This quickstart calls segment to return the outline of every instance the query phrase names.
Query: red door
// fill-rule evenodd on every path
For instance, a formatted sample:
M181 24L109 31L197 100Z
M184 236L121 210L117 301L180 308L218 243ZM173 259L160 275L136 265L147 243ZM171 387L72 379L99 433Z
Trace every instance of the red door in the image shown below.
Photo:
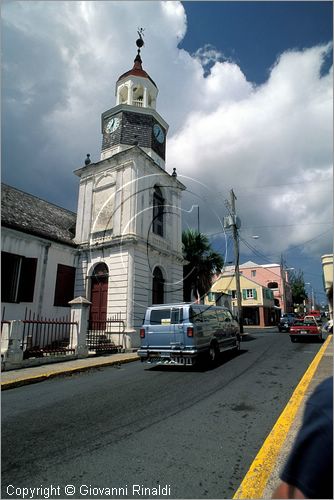
M105 329L105 323L107 316L107 307L108 285L108 271L105 265L99 264L95 269L93 275L91 279L91 295L90 322L95 324L93 328L96 329Z

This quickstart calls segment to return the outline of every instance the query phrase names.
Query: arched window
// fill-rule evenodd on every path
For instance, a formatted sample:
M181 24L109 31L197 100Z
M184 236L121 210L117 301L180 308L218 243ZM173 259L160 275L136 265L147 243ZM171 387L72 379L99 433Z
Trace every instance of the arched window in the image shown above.
M104 263L98 263L94 268L92 275L92 277L98 278L99 277L108 277L109 273L108 272L108 268L106 264Z
M139 85L140 86L134 86L132 90L133 92L133 97L132 104L136 106L141 107L143 106L143 97L144 91L143 87Z
M152 293L152 304L163 304L164 302L164 281L162 272L160 268L156 267L154 270L153 274Z
M163 236L164 232L163 216L164 208L164 200L160 188L157 186L154 187L153 202L153 216L152 227L153 233Z
M269 282L267 286L268 288L273 289L278 289L278 283L276 282Z

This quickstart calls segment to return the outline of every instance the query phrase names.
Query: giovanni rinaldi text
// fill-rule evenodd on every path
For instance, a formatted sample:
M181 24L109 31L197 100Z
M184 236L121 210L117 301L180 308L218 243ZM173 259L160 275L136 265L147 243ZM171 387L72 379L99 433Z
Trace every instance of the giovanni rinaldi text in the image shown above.
M120 487L113 487L109 486L105 487L84 484L79 486L69 484L65 486L54 485L46 486L41 485L37 487L21 487L10 484L6 489L8 497L20 499L27 499L42 498L47 499L57 497L73 498L77 494L90 498L111 497L116 497L120 498L125 497L137 498L144 497L171 497L171 485L167 485L147 486L140 484L127 485Z

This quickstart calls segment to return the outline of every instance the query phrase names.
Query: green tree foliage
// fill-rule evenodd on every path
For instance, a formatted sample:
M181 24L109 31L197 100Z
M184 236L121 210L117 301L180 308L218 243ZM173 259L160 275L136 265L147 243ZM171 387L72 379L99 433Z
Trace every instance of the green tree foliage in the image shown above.
M305 288L305 283L303 274L304 273L300 270L295 272L293 271L289 271L289 282L291 287L292 293L292 299L294 304L302 304L304 300L306 300L308 296L307 295Z
M222 269L224 262L220 254L212 250L211 245L207 237L203 234L191 229L184 231L182 235L183 251L183 256L189 262L183 268L183 288L185 301L191 301L192 291L195 297L199 294L201 298L210 290L214 274Z

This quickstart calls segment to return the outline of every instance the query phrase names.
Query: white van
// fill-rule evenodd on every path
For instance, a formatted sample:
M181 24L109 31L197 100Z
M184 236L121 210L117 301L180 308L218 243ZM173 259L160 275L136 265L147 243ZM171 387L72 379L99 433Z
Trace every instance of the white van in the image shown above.
M201 356L214 365L221 352L240 348L240 333L239 326L228 309L224 307L208 306L189 303L182 303L178 304L167 304L151 306L147 309L143 325L140 330L141 344L138 354L143 362L192 366Z

